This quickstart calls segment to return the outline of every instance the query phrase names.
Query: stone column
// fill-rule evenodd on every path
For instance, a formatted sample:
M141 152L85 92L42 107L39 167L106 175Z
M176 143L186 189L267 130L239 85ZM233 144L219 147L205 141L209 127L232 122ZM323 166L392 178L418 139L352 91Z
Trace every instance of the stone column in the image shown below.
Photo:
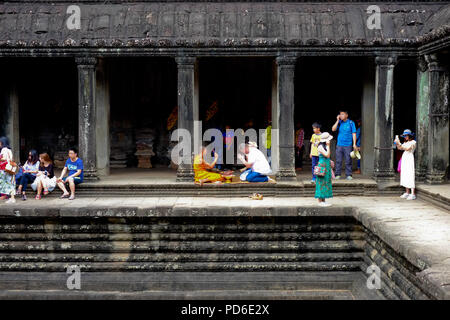
M368 58L366 63L364 75L363 90L361 100L361 104L362 108L361 117L362 124L361 129L361 152L362 156L361 161L361 169L363 174L370 176L373 174L374 168L374 133L375 111L375 71L373 59Z
M294 56L278 56L276 60L278 71L278 96L278 127L279 131L278 138L279 144L278 146L279 150L278 155L279 166L277 174L277 180L282 181L291 181L296 180L295 163L294 120L294 80L295 66L298 59Z
M17 83L15 79L11 79L8 85L6 85L6 113L3 115L6 117L5 122L5 135L9 140L11 148L13 154L13 158L18 164L20 161L20 143L19 120L19 96L17 87Z
M93 57L78 57L76 61L78 69L78 92L79 114L79 138L79 155L84 164L84 178L87 180L97 180L96 141L96 69L97 59Z
M107 65L103 59L99 59L98 61L96 73L96 151L97 171L99 176L104 176L109 175L110 171L110 108L109 85Z
M446 171L449 165L449 102L448 98L449 90L449 74L443 66L437 54L425 55L429 70L429 119L428 142L428 168L426 178L426 183L442 183L445 179Z
M196 58L187 56L179 56L174 59L176 60L178 73L177 78L178 87L177 91L178 111L178 129L187 129L191 134L190 163L181 163L178 168L177 175L177 181L188 181L192 182L194 178L194 175L192 163L194 150L194 115L198 115L198 105L194 102L199 100L195 98L195 78Z
M394 97L393 93L394 85L394 67L397 61L396 57L390 56L379 56L375 58L376 67L375 86L375 121L374 144L374 179L378 182L390 181L394 180L393 155L393 119Z
M429 76L428 67L424 57L420 57L417 61L416 109L416 134L417 148L415 154L415 158L416 162L415 166L416 178L417 181L424 181L426 176L428 165L428 147L429 143L428 139L429 127Z
M272 65L272 76L271 99L271 119L272 123L271 140L271 166L273 174L277 175L279 166L279 148L277 147L279 144L279 137L278 133L279 131L278 123L279 116L278 95L278 69L277 64L275 60L273 60Z

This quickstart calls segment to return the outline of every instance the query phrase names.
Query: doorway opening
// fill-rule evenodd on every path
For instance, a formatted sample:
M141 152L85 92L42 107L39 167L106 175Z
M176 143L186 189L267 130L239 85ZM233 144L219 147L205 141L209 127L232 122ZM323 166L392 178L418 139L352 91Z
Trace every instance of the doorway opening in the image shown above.
M172 144L170 140L172 130L176 129L176 123L169 124L168 120L172 113L176 113L177 97L177 74L175 61L169 58L134 58L107 59L110 87L110 169L129 168L137 168L148 169L156 167L166 167L170 165L170 153Z
M295 122L296 134L300 126L304 131L304 143L303 152L296 152L296 157L302 160L296 159L296 167L304 163L302 172L311 176L311 161L309 156L311 147L310 140L313 133L312 124L316 122L322 125L321 132L329 132L333 137L331 148L333 160L338 132L332 132L332 127L335 122L340 111L347 111L350 119L354 122L356 127L361 123L362 109L362 99L367 59L363 57L303 57L297 64L295 72ZM353 164L353 169L358 168L356 159Z

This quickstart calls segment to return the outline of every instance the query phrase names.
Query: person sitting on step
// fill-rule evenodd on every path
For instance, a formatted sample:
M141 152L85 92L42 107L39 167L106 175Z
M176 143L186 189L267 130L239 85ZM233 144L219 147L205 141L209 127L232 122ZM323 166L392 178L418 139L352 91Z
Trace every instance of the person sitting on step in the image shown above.
M239 150L247 156L247 161L242 153L238 154L238 159L244 164L247 169L241 175L241 180L251 182L276 182L268 176L272 171L270 166L266 158L262 152L257 148L257 143L251 141L247 144L243 143L239 145Z
M52 161L47 153L42 153L39 157L40 164L39 171L35 180L31 186L33 190L37 191L35 199L40 201L42 193L46 195L53 191L56 185L56 177L54 174L54 169Z
M61 199L67 198L70 200L75 200L75 186L83 182L83 172L84 170L83 165L83 161L78 157L78 153L76 148L71 148L68 153L69 157L66 162L65 166L61 173L60 177L56 180L59 187L63 192ZM68 183L70 190L70 197L65 185L65 184ZM65 176L68 171L68 175L66 178Z
M212 183L220 183L225 181L225 177L229 177L231 174L231 172L227 172L221 173L213 172L211 171L215 166L220 156L214 151L214 160L210 163L206 162L207 156L207 150L206 145L202 145L201 152L194 157L194 162L193 166L195 183L202 185L207 182Z
M19 184L17 191L17 195L22 195L22 200L27 200L26 194L26 190L29 183L33 183L35 181L37 174L39 170L40 163L38 154L36 150L30 150L29 155L28 153L28 158L23 167L23 174L20 179Z

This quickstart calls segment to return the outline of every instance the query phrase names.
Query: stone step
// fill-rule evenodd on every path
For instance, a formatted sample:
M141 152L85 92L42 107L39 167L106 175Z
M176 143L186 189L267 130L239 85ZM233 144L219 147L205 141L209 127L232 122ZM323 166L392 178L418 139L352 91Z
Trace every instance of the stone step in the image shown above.
M160 241L305 241L328 240L360 240L364 239L364 232L306 232L300 233L288 232L266 233L268 232L250 233L162 233L158 232L140 233L58 233L19 233L0 233L0 241L8 242L13 241L131 241L135 242L155 240Z
M316 253L312 252L306 253L265 253L188 253L184 254L174 253L155 253L151 254L143 253L139 254L133 253L114 254L108 253L35 253L31 254L15 253L0 253L0 262L63 262L67 263L78 262L178 262L303 262L307 261L311 262L332 261L362 261L362 252L332 252Z
M91 252L113 252L117 253L138 252L144 252L148 253L157 252L201 252L208 253L231 252L322 252L349 251L362 250L365 241L359 240L341 240L307 241L303 242L293 241L180 241L135 241L129 240L127 241L51 241L47 242L37 241L6 241L0 242L0 252Z
M315 190L315 185L310 183L294 182L280 182L275 184L267 183L254 183L210 185L206 184L201 187L192 183L173 183L163 184L159 183L151 184L116 184L100 182L85 182L77 188L77 195L85 197L110 196L121 197L140 197L144 196L163 197L169 194L175 194L178 196L206 196L229 197L238 197L247 196L255 193L261 193L265 196L289 197L293 196L300 197L309 197L314 196ZM356 195L365 196L396 195L402 190L398 184L394 184L386 186L380 186L375 181L359 180L343 181L333 182L333 193L335 196ZM59 196L59 193L55 192L49 196L54 197Z
M277 218L280 223L275 223L269 218L255 218L237 217L232 219L237 223L230 224L230 220L225 219L215 218L218 223L205 224L211 220L206 217L196 221L199 223L193 223L192 219L186 218L183 224L174 219L164 218L148 218L140 220L128 221L114 220L100 221L97 219L91 219L87 220L83 217L76 218L68 220L70 218L58 219L44 219L36 217L27 219L14 219L3 218L0 227L0 233L30 233L41 232L51 234L60 232L69 233L123 233L172 233L180 232L187 233L191 232L215 234L220 233L231 233L235 232L256 233L307 232L363 232L364 228L360 225L356 225L344 222L340 223L333 222L332 220L326 223L311 221L306 224L298 222L294 225L291 220L284 218L284 220ZM344 216L340 220L344 220Z
M127 261L126 263L120 262L92 262L74 263L76 265L87 272L110 272L117 271L124 272L147 271L151 272L162 271L182 271L187 272L220 271L224 272L231 271L329 271L359 271L361 268L361 261L340 261L300 262L233 262L165 262L161 263L157 262L131 262ZM73 263L43 262L22 262L18 263L4 262L0 262L0 271L37 271L56 272L67 269L67 267Z
M323 272L301 272L295 271L261 272L257 271L251 272L129 272L125 273L111 272L81 272L80 277L81 290L67 290L67 279L69 275L64 272L37 272L32 273L26 272L0 272L0 298L34 298L43 299L56 297L79 298L93 298L97 297L112 298L128 298L133 299L148 298L152 299L193 298L209 299L220 298L246 298L297 299L317 298L330 299L341 297L355 298L352 292L358 289L358 298L369 297L381 299L373 293L363 289L366 281L362 273L337 271Z
M0 298L19 299L94 299L98 298L107 299L383 299L378 293L367 289L365 276L360 272L331 271L327 272L272 271L262 272L257 271L249 272L128 272L124 273L112 272L81 272L80 277L81 290L67 290L67 279L69 275L64 272L38 272L0 272Z
M15 300L94 300L176 300L353 300L357 299L350 290L229 290L187 291L152 291L130 292L87 291L65 290L0 290L0 299ZM377 298L382 300L382 297Z

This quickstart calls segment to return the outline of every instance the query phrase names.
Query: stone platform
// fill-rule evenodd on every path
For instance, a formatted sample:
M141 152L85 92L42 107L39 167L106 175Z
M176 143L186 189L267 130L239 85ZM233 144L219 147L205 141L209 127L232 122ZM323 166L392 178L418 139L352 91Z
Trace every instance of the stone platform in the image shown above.
M418 196L426 201L442 208L446 210L450 211L450 183L434 185L424 184L417 184L417 192Z
M450 299L450 216L447 211L420 200L408 201L393 197L338 197L331 200L334 206L326 208L318 207L315 199L302 197L292 198L266 197L261 201L232 197L111 197L81 197L74 201L57 199L31 200L0 208L0 296L7 298L54 298L58 296L72 298L213 298L239 297L246 298L289 298L306 299L310 297L329 299ZM78 293L64 289L65 267L74 264L78 265L91 283ZM376 292L367 291L364 285L366 267L373 264L378 265L381 271L382 289ZM225 284L233 274L236 280L259 276L267 283L258 288L237 280L226 290L212 284L218 281ZM191 273L204 277L200 287L195 288L184 280ZM144 273L148 279L162 277L159 286L152 280L141 282ZM281 281L281 277L294 279L298 276L296 283ZM130 279L125 286L123 279ZM336 282L330 281L334 275ZM40 277L42 283L35 282Z

